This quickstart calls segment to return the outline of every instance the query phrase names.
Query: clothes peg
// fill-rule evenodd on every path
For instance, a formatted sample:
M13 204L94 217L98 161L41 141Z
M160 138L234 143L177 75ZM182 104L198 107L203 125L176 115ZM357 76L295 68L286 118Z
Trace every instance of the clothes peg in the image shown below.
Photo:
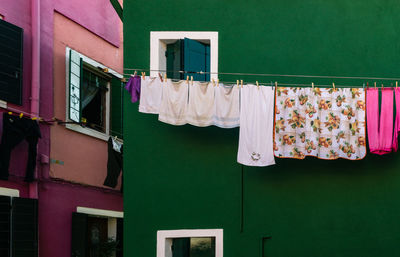
M219 86L219 79L217 79L217 86Z
M374 86L376 89L376 82L374 82Z
M189 76L188 75L186 79L188 86L189 84Z
M335 83L332 83L333 88L335 91Z
M278 82L276 80L275 83L275 91L277 87L278 86Z
M142 78L144 81L145 79L145 72L141 72Z
M126 82L126 78L122 78L121 81L125 83Z
M239 88L239 80L237 80L237 85Z
M363 90L365 87L365 83L363 83Z
M32 120L37 120L37 117L32 117Z
M9 115L12 115L12 112L8 112Z
M163 81L163 79L161 74L159 72L158 74L161 81L162 83Z
M314 89L314 83L312 81L311 85L312 83L312 89Z
M243 80L241 80L241 88L243 88Z
M397 80L395 84L396 88L398 87L398 83Z
M193 86L193 76L191 76L191 82Z
M109 71L109 69L107 68L103 68L103 72L108 73Z
M260 82L256 81L257 88L259 89L259 83Z
M381 87L383 91L384 87L383 83L382 82Z
M23 117L23 113L20 113L19 117L22 118Z
M134 76L136 76L137 75L137 71L135 70L134 72Z
M164 79L166 83L167 80L167 73L164 73Z
M212 82L212 83L215 88L215 81L213 77Z

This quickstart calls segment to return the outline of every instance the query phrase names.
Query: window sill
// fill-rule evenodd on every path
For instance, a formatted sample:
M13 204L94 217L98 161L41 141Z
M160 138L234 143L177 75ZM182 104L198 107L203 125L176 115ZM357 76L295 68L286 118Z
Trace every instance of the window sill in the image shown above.
M92 129L83 127L79 125L75 124L66 124L66 128L83 134L96 138L101 140L108 141L109 137L109 135Z
M2 100L0 100L0 108L7 108L7 102L6 102Z

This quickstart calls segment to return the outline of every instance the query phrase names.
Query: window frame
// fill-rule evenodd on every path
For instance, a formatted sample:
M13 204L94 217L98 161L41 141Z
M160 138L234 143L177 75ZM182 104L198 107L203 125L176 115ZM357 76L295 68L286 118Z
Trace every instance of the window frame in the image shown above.
M213 80L218 80L218 32L212 31L150 31L150 76L155 77L158 75L159 70L164 70L166 66L166 59L165 52L167 49L167 44L171 43L175 40L187 38L204 42L209 43L210 47L210 80L215 79Z
M180 230L161 230L157 231L157 257L172 257L172 242L174 238L181 238L204 237L215 237L215 257L223 257L223 229L182 229Z
M78 124L69 123L65 124L66 128L83 134L97 138L102 140L107 141L111 133L110 128L111 124L110 120L111 100L111 82L109 82L107 86L107 90L105 94L106 99L105 104L105 132L101 132L97 130L92 129L88 127L83 127ZM70 69L69 65L70 59L70 49L76 52L82 60L82 65L87 65L104 70L108 70L108 73L110 73L117 78L122 79L123 75L100 63L71 48L66 46L65 56L66 70L66 111L66 121L73 122L69 117L69 113L70 79ZM107 72L104 72L104 76L108 77Z

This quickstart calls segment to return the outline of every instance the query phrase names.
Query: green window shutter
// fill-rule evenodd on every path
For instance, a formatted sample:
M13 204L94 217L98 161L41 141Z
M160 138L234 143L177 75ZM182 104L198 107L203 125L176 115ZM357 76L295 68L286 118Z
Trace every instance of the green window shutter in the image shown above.
M192 39L184 38L184 56L183 61L184 59L183 67L185 71L199 72L201 71L205 72L209 66L209 47L202 43ZM188 73L190 74L185 74L185 76L190 75L188 76L193 76L194 80L201 81L205 81L209 80L209 75L207 78L207 74L192 74Z
M177 42L170 44L167 45L166 57L167 61L167 77L173 79L184 79L182 74L178 72L182 69L182 60L183 54L182 56L181 51L183 44L183 40L177 40Z
M0 19L0 99L12 103L19 105L22 105L22 90L23 58L23 29L5 21Z
M10 236L11 222L10 224L11 218L11 198L7 196L0 196L0 256L10 256Z
M87 237L87 228L88 216L87 214L77 213L72 213L72 226L71 247L71 257L86 257Z
M111 108L110 113L111 117L111 124L110 128L111 132L110 134L113 136L117 136L119 138L123 139L123 99L125 90L123 88L123 84L119 78L113 77L112 76L111 83Z
M16 198L12 198L12 249L13 257L38 257L38 204L37 199Z
M81 86L82 70L83 66L82 63L82 59L79 54L75 50L70 50L69 59L69 117L72 121L79 122L81 121L82 112L81 103Z
M189 257L190 255L190 238L174 238L173 241L172 249L173 249L172 253L172 257Z

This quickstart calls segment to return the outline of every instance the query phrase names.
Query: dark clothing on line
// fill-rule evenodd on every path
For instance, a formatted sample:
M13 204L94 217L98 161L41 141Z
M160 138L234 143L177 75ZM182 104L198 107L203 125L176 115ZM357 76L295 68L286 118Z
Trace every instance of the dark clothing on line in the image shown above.
M38 139L41 137L40 129L37 121L26 118L21 118L4 113L3 116L3 130L2 139L0 147L0 179L7 180L9 175L9 167L11 151L20 143L25 139L28 143L28 159L27 163L25 181L30 182L34 180L34 171L36 166L37 148Z
M110 187L114 188L117 186L118 178L119 175L122 169L123 161L123 146L121 146L121 152L114 150L113 145L113 144L111 136L108 141L108 153L107 172L107 176L104 182L104 185ZM121 189L122 191L122 186Z

